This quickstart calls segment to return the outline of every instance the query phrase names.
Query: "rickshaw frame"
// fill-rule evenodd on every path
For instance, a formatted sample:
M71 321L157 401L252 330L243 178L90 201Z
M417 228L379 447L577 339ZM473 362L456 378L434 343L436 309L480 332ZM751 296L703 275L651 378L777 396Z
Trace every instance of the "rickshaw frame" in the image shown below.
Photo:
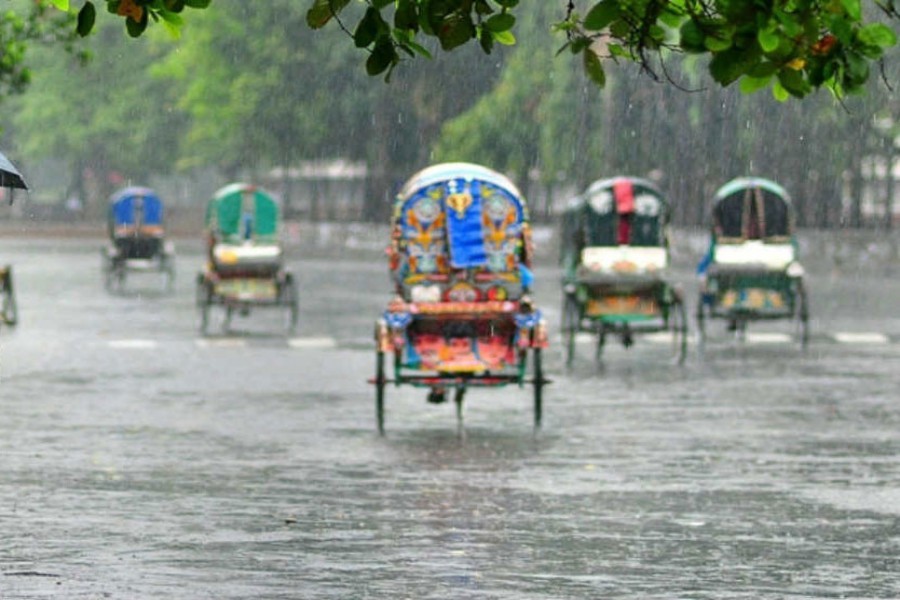
M662 271L634 272L634 266L625 263L617 270L598 272L585 267L583 260L583 250L588 247L584 230L589 220L583 211L591 211L590 195L604 192L613 193L614 186L626 182L654 196L659 203L658 236L657 245L645 247L663 249L668 263L668 204L658 187L647 179L622 176L594 181L582 195L576 196L564 215L563 248L561 256L566 272L563 277L562 330L567 368L573 366L576 354L576 337L581 333L596 335L595 361L602 358L608 336L616 335L627 349L633 345L635 336L665 332L671 332L673 360L676 364L683 364L687 355L687 314L682 291L667 280ZM622 311L633 305L635 311L605 314L597 306L604 304L623 306ZM622 246L598 246L613 250Z
M507 299L459 301L442 297L438 300L418 301L403 297L403 285L398 282L396 295L375 325L375 376L368 381L375 386L376 423L379 434L385 434L386 392L388 385L429 389L428 402L443 402L448 391L453 393L459 431L462 432L463 401L469 387L485 388L512 385L532 385L533 424L535 429L541 428L543 413L543 386L550 382L544 375L542 351L547 345L546 325L540 311L535 308L525 288L520 297ZM467 163L447 163L426 168L412 176L397 196L392 224L392 245L389 249L391 271L396 275L399 262L408 258L400 230L405 202L414 202L416 195L424 190L449 185L451 181L464 180L469 186L489 184L501 188L517 203L515 209L521 212L519 245L524 253L520 259L525 266L530 260L530 233L524 199L509 179L487 168ZM414 347L420 329L441 332L447 341L475 338L479 329L485 329L505 340L507 356L515 356L514 364L503 362L499 367L460 365L442 360L427 365L403 357ZM468 267L450 271L442 281L448 287L478 281L479 274ZM443 202L451 202L449 195L438 201L442 211L450 211ZM457 331L457 337L447 331Z

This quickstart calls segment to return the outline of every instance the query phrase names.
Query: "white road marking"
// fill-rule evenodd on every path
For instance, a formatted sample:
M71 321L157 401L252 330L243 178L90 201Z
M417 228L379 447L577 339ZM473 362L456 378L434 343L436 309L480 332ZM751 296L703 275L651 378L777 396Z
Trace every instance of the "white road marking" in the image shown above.
M839 332L832 334L836 342L849 344L887 344L890 340L887 336L881 333L873 332Z
M151 349L155 348L159 345L155 340L141 339L124 339L120 340L112 340L108 342L109 347L120 349Z
M248 341L238 338L220 338L212 339L202 338L195 340L196 345L201 348L241 348L246 347Z
M790 343L793 339L791 335L783 333L747 332L746 335L746 341L749 343L763 344L772 343Z
M638 339L642 340L646 340L651 343L662 344L669 344L674 342L674 334L670 331L661 331L657 332L640 335Z
M293 338L288 340L288 345L292 348L312 349L319 348L333 348L337 347L337 341L331 337L308 337L306 338Z

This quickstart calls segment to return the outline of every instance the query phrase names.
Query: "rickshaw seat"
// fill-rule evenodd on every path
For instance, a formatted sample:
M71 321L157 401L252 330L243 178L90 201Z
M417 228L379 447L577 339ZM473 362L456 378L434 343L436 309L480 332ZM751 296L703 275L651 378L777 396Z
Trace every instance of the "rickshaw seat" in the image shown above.
M714 264L726 266L758 266L770 270L780 270L785 269L796 260L795 247L789 243L766 243L760 240L747 240L740 243L721 243L716 245L713 260Z
M241 271L251 270L264 271L274 271L280 267L283 253L281 246L277 244L242 244L218 243L213 246L212 255L217 270L222 271L236 270Z
M614 273L651 274L656 273L666 268L668 264L668 255L666 249L662 247L639 247L622 245L620 246L598 246L583 248L581 258L581 263L588 271Z
M151 259L161 252L163 245L162 238L158 237L142 236L131 236L116 237L114 241L116 250L121 258L128 260L140 260Z

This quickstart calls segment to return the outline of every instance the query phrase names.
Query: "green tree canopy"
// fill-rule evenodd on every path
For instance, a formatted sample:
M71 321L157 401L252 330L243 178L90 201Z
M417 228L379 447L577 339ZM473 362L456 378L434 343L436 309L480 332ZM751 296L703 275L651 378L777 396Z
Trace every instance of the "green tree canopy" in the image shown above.
M777 98L802 97L823 86L840 96L862 90L885 50L897 44L895 26L900 16L893 0L717 0L570 0L560 4L554 28L559 34L556 45L580 58L588 75L602 87L605 83L610 62L635 61L652 77L665 77L667 57L676 52L707 56L707 72L722 87L736 83L747 94L769 86ZM365 50L365 71L371 75L391 74L404 58L431 57L430 40L438 42L441 51L451 51L470 43L490 54L496 46L516 44L517 25L522 14L534 9L533 3L521 4L519 0L365 0L359 3L348 0L292 0L306 3L306 23L315 30L331 23L345 31L355 46ZM73 27L81 36L91 32L98 17L98 5L114 18L122 19L129 35L140 36L154 21L178 35L186 14L215 6L211 0L34 0L24 16L15 12L4 14L0 35L0 46L5 50L0 66L0 92L19 89L28 79L23 67L23 54L28 42L44 37L45 7L52 5L75 16Z

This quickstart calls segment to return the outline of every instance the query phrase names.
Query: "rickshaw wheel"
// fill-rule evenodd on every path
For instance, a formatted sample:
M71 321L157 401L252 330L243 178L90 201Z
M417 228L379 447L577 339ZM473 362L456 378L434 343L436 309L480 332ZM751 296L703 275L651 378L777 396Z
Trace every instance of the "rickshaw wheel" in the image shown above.
M601 360L605 346L606 342L607 331L607 327L604 323L600 322L599 327L596 347L595 348L595 362Z
M542 416L543 400L542 391L545 383L543 374L542 363L542 353L541 348L535 348L532 350L533 356L533 398L534 426L535 430L540 429L542 424Z
M697 340L700 351L704 350L706 339L706 326L703 302L703 294L699 295L697 302L696 322L697 328Z
M688 338L688 332L686 310L683 302L680 298L676 298L671 306L669 316L669 329L672 333L673 355L673 359L676 364L681 365L685 363L687 352Z
M563 311L563 331L565 338L566 362L566 367L571 367L574 361L576 346L576 337L579 329L578 316L579 309L577 301L572 295L568 294L565 297Z
M161 259L161 269L163 276L163 288L165 292L170 293L174 291L175 269L174 262L171 257L163 256Z
M292 274L287 273L281 289L281 303L285 305L288 309L287 320L287 329L288 333L294 333L299 319L299 300L297 286Z
M385 370L385 353L379 350L376 354L376 371L375 375L376 401L376 419L378 431L380 435L384 435L385 431L384 424L384 400L386 383Z
M796 326L796 333L801 349L805 350L808 346L809 336L809 315L808 298L804 284L801 279L797 284L798 306L797 304L796 317L797 321Z
M2 305L0 308L0 316L5 324L12 326L16 325L18 321L18 314L12 275L12 268L8 266L3 273L2 282Z
M196 302L200 312L200 329L201 333L206 334L208 330L209 322L209 317L212 299L211 286L202 273L197 276Z

